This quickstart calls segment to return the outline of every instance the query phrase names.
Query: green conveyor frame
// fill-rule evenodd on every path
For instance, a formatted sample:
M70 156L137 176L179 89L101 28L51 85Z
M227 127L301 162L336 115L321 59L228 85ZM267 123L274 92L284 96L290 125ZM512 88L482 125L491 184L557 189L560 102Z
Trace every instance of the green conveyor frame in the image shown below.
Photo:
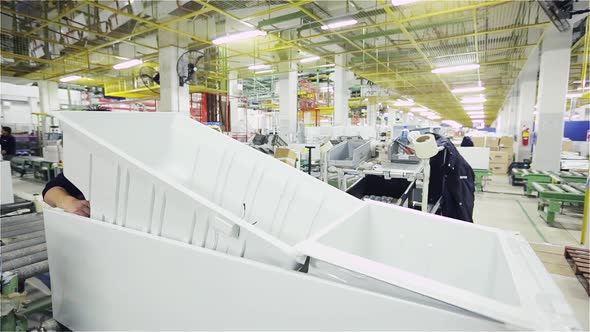
M488 169L473 169L475 177L475 187L476 191L483 191L484 187L484 179L487 177L492 175L491 171Z
M578 183L568 184L535 183L534 183L531 185L538 194L539 201L538 204L538 210L540 211L540 215L547 223L552 224L555 222L555 214L561 211L562 206L566 203L584 206L585 194L585 189L583 185Z

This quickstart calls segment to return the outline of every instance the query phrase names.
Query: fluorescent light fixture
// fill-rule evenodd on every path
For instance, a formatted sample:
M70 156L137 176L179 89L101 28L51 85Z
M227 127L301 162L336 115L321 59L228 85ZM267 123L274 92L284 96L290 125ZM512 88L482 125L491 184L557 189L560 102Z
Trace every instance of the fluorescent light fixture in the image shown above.
M60 82L69 82L78 80L82 78L83 77L75 75L73 76L68 76L60 79Z
M422 111L418 113L422 116L426 116L437 115L434 112L428 111Z
M320 59L320 57L318 56L313 56L311 57L305 58L300 60L301 63L306 63L316 61Z
M459 88L458 88L451 90L451 92L456 94L461 93L480 92L486 89L485 88L480 86L478 87Z
M238 33L217 38L212 41L213 44L218 45L224 44L236 41L242 40L259 36L265 36L268 34L264 31L258 30L250 30L252 31L247 31Z
M256 65L252 65L248 67L249 70L253 70L266 69L270 68L272 66L265 64L258 64Z
M461 100L461 102L465 104L482 103L486 101L486 99L487 98L479 96L481 97L466 97Z
M327 64L318 66L319 67L333 67L336 65L334 64Z
M572 98L578 98L582 97L583 94L581 93L569 93L565 95L567 96L566 97L571 99Z
M138 59L134 59L114 65L113 68L117 70L130 68L139 65L143 64L143 61Z
M436 120L441 119L441 116L437 115L429 115L427 118L431 120Z
M395 103L394 101L394 106L403 107L409 106L413 106L415 104L413 99L403 100L398 99Z
M421 1L422 0L391 0L392 5L395 6L401 6L409 4L414 3Z
M467 111L480 111L484 109L484 107L480 105L478 106L464 106L464 110Z
M428 111L428 109L423 107L413 107L415 108L410 108L410 111L413 112L424 112Z
M483 119L481 120L485 119L485 115L471 115L470 117L472 120L477 119Z
M440 122L454 128L459 128L463 127L463 125L455 121L451 120L444 120Z
M269 70L265 70L254 72L256 74L260 74L271 73L275 71L271 69Z
M585 88L579 87L575 90L579 91L583 91L590 90L590 86L588 87L583 87Z
M432 70L432 73L438 74L445 73L451 73L455 72L471 70L477 69L481 66L478 64L467 64L469 65L464 65L448 67L444 67L436 68Z
M335 29L348 26L354 25L358 23L358 21L354 19L349 19L351 20L346 20L332 23L322 26L321 29L324 30Z

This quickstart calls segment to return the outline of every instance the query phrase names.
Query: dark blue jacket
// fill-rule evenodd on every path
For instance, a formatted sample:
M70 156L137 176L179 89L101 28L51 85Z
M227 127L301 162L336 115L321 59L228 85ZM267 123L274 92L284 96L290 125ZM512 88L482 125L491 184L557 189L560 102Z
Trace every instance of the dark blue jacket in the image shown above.
M430 160L431 171L429 189L429 203L434 204L442 195L441 204L441 215L452 218L469 222L473 222L474 193L475 189L474 180L475 176L473 171L469 164L464 160L450 140L437 134L433 134L437 141L437 146L443 146L444 150L440 152Z

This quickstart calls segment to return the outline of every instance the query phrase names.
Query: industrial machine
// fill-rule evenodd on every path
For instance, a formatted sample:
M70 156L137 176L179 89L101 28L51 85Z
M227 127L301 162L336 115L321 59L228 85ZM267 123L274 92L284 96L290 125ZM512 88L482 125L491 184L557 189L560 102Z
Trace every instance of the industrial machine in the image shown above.
M249 140L248 144L255 149L266 154L273 155L276 147L285 147L289 145L278 135L280 134L256 134Z
M45 219L55 319L72 330L268 330L314 330L335 329L358 330L441 330L574 330L580 328L563 296L526 241L515 233L460 222L383 203L360 200L177 113L114 113L67 112L58 115L64 132L65 175L91 200L91 218L85 218L52 209L45 210ZM157 127L175 128L160 142L145 150L145 142ZM176 287L161 286L170 280ZM128 128L136 128L134 135L129 135Z

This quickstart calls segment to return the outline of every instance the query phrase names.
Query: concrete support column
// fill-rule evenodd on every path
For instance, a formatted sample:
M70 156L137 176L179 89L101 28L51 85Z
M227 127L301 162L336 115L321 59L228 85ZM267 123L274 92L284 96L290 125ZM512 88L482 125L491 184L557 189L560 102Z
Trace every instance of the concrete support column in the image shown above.
M180 88L179 82L179 78L176 67L178 58L186 51L175 46L167 46L160 49L159 57L160 85L160 102L158 107L158 111L163 112L180 112L190 117L190 103L189 86L186 84Z
M354 78L354 74L349 72L344 69L345 63L345 55L336 55L335 58L334 81L334 126L350 126L350 121L348 115L349 109L348 104L348 100L350 97L350 83Z
M298 73L295 67L291 67L291 71L288 72L279 76L278 86L279 98L279 106L280 110L279 117L279 132L286 137L294 137L297 132L297 120L298 102L297 98L298 84Z
M549 171L560 171L560 159L564 126L564 115L569 75L572 34L571 29L565 32L560 32L552 25L546 29L541 49L538 103L538 115L536 129L536 144L533 151L533 161L532 168Z
M230 126L231 132L236 133L246 133L246 114L240 114L238 107L242 93L242 89L238 83L238 73L232 70L229 74L228 90L230 105L229 104L230 114Z
M529 136L529 146L522 146L522 132L525 128L529 128L529 133L532 133L534 114L534 107L536 102L537 86L537 76L539 69L539 49L536 47L531 53L528 60L519 76L517 83L519 90L516 133L517 139L517 146L515 150L517 162L522 160L531 158L531 151L532 143Z
M367 124L374 127L376 126L377 112L378 106L374 104L371 104L367 105Z
M49 81L39 81L38 84L39 91L39 95L40 111L46 113L60 110L58 88L58 83Z

